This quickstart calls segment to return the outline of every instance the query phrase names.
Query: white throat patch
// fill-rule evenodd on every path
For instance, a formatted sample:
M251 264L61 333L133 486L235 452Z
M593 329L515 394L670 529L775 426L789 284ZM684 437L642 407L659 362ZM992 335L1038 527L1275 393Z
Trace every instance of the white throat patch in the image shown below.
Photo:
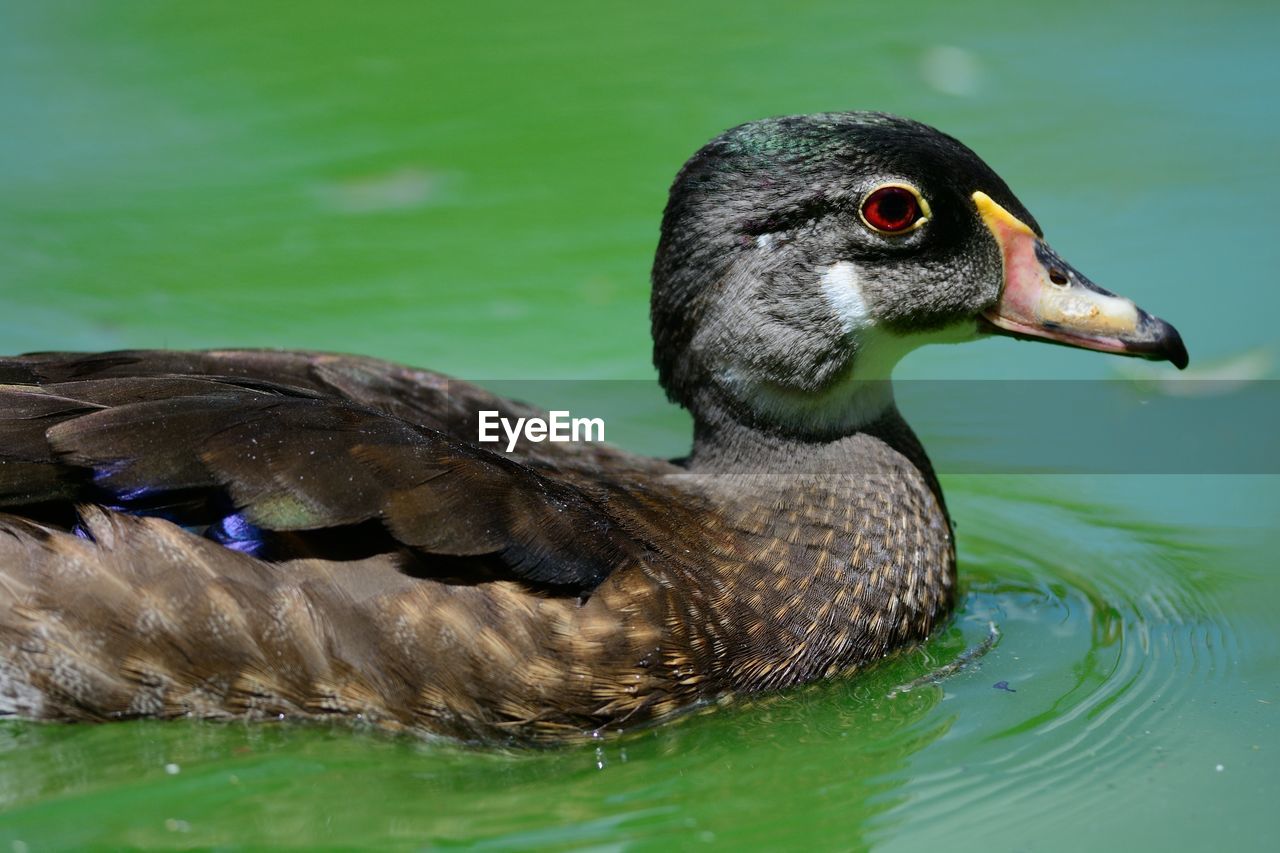
M821 286L826 299L838 316L847 334L870 327L873 323L861 288L860 273L856 265L849 261L840 261L827 268L820 278Z

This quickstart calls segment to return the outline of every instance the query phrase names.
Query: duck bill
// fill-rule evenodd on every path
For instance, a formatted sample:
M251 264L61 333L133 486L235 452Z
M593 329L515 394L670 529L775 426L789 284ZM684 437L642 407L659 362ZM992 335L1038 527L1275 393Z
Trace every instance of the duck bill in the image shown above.
M1171 362L1180 370L1188 365L1188 355L1178 332L1172 325L1145 312L1129 300L1102 289L1060 258L1032 229L985 194L977 191L973 196L981 218L998 243L1003 256L1004 282L998 301L982 314L983 330L1016 338L1042 340L1074 347Z

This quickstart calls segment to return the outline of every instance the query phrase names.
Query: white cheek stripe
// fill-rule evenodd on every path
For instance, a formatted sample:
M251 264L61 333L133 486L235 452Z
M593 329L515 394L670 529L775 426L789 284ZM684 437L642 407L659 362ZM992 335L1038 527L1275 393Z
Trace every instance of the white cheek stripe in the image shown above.
M839 318L846 334L870 327L873 323L861 289L859 270L851 261L839 261L827 268L821 275L820 282L824 296Z

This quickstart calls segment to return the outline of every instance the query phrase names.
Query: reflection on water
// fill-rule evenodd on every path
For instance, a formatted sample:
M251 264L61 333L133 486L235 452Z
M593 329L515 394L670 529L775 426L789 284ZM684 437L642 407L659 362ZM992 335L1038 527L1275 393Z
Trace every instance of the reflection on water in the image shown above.
M873 818L899 803L891 777L904 768L904 758L946 733L948 720L924 721L939 697L923 693L886 706L880 700L891 678L872 678L871 683L849 684L687 718L673 725L581 747L529 752L474 751L448 744L302 726L126 723L111 727L5 724L1 752L9 779L22 779L26 787L2 792L9 818L0 825L0 840L28 838L33 827L44 827L40 837L60 846L79 846L106 836L144 845L174 843L174 820L182 823L182 843L208 845L234 841L247 826L260 843L349 844L373 837L422 843L469 843L518 849L644 839L677 842L691 833L702 839L741 844L784 843L797 827L785 815L808 812L811 830L835 834L856 845ZM49 829L50 817L71 808L84 819ZM138 804L128 815L111 807L118 796ZM779 767L795 778L795 784L779 785ZM238 816L233 826L224 819L228 808Z

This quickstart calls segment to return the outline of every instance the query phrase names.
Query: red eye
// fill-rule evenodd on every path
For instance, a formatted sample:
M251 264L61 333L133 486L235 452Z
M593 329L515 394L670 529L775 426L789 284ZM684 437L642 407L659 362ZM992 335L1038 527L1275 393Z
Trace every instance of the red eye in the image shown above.
M867 225L879 232L891 234L901 233L912 229L923 216L920 199L908 188L900 186L884 186L870 193L862 203L861 214Z

